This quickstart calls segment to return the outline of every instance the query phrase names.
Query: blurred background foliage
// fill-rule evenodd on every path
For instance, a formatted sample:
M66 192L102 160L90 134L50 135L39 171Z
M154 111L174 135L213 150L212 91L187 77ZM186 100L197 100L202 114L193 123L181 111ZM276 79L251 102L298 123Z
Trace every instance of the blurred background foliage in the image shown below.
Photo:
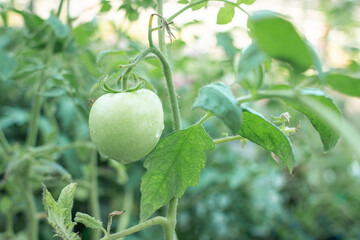
M28 239L27 227L34 213L39 225L39 239L51 239L53 233L45 218L41 201L41 183L45 184L56 198L63 186L70 182L78 182L74 212L80 211L92 214L107 222L107 216L111 211L126 209L126 214L115 220L113 231L136 224L139 218L140 180L144 172L141 161L125 166L109 160L99 158L89 138L87 118L90 107L89 102L102 94L97 85L100 78L107 74L110 83L114 86L121 72L117 66L127 62L145 47L145 42L133 37L128 31L144 12L153 11L154 1L150 0L101 1L91 9L97 11L95 18L85 21L78 21L79 16L66 14L70 7L65 0L62 9L63 15L55 10L45 18L38 15L34 10L41 1L13 1L0 1L0 136L2 144L0 150L0 239ZM293 142L297 159L294 174L290 176L286 170L279 167L268 152L249 141L243 149L240 142L217 145L216 151L207 153L206 168L202 171L199 186L190 188L179 203L177 234L179 239L302 239L360 239L360 210L359 199L360 169L359 160L341 140L332 152L323 153L319 137L310 124L303 116L278 101L263 100L250 105L269 119L288 111L291 116L291 125L297 127L301 121L301 130L291 138ZM231 85L235 95L240 96L246 93L239 85L233 84L235 79L234 68L242 49L235 43L238 28L215 33L217 47L215 52L191 51L191 45L182 38L183 31L194 25L202 25L201 21L188 19L186 24L181 25L176 33L178 37L168 48L168 56L173 68L173 76L179 97L183 126L188 126L197 121L204 112L190 109L200 87L219 80ZM338 68L331 65L332 49L331 34L341 34L346 41L338 46L344 58L343 71L359 76L359 19L355 19L360 7L358 1L341 1L321 0L301 5L307 14L315 9L323 14L326 31L317 48L324 61L324 68ZM166 114L164 136L172 131L170 109L160 64L152 59L148 59L135 69L137 75L148 80L162 100ZM358 100L335 93L328 89L323 89L333 96L347 119L360 129ZM287 72L284 67L273 62L271 68L266 74L265 85L270 86L285 80ZM204 124L208 133L215 138L220 137L229 130L217 119L212 119ZM130 236L125 239L161 239L162 233L157 226ZM94 239L92 232L80 224L74 228L86 239ZM121 24L103 17L112 14L119 14L123 17ZM299 1L274 1L285 5Z

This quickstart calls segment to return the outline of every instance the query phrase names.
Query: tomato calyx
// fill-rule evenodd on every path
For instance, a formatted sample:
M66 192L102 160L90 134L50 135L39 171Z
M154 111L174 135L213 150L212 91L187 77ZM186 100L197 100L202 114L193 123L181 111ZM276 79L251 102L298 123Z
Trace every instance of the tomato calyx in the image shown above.
M100 89L106 93L116 93L129 92L133 92L143 88L147 85L147 81L143 78L139 77L132 73L133 78L136 80L137 84L135 87L124 90L119 90L111 88L109 85L107 85L105 80L107 79L108 75L107 75L103 77L99 80L99 85ZM121 76L120 78L120 82L122 80L123 76Z

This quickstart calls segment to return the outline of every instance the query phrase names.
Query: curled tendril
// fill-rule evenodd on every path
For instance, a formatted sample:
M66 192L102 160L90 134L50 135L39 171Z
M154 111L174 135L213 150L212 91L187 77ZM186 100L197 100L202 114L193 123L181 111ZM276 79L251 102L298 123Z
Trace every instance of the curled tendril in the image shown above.
M132 74L132 75L138 84L134 87L126 90L117 90L113 89L107 85L105 81L108 77L108 75L104 76L105 77L100 78L99 83L99 88L103 91L107 93L114 93L129 92L133 92L145 87L147 85L147 81L143 78L139 77L134 74ZM121 77L118 79L122 79L122 75Z
M122 92L114 89L113 89L106 84L105 79L109 78L108 77L108 75L105 76L101 78L100 78L99 82L99 86L101 90L107 93L119 93Z
M172 43L172 38L176 39L176 38L172 32L171 29L175 30L177 30L169 25L173 23L174 22L168 22L165 18L160 15L156 13L151 14L154 15L160 18L161 20L161 27L160 25L159 30L160 28L164 28L167 33L167 34L170 39L171 45Z
M125 90L125 92L131 92L136 91L140 89L145 87L147 85L147 81L144 79L140 77L139 76L140 82L133 88Z

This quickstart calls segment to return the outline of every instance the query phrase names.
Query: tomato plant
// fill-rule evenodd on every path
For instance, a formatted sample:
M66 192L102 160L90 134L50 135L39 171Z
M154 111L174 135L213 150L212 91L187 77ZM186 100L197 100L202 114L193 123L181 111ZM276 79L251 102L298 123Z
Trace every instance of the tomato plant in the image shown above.
M161 102L157 95L149 90L145 89L141 89L133 92L113 93L106 94L97 99L90 110L89 121L90 136L101 154L125 164L141 159L147 155L156 145L161 136L162 131L164 127L163 118L163 111Z
M124 18L131 21L139 18L140 8L154 8L147 22L135 30L147 32L147 44L133 40L127 31L134 26L124 21L119 25L112 23L105 26L95 20L83 23L80 17L70 16L71 1L59 0L58 9L45 18L35 15L32 9L37 0L30 0L29 10L17 9L16 0L0 5L0 173L0 239L50 239L52 234L45 217L61 239L115 240L134 234L137 239L160 239L162 231L143 230L155 225L162 226L166 240L183 239L278 239L330 238L352 225L358 217L351 202L357 202L351 191L357 192L360 168L356 160L360 153L358 146L360 139L341 98L332 99L333 90L352 97L360 97L360 63L357 50L349 48L354 58L347 68L330 69L324 56L318 56L318 46L312 46L288 16L268 10L252 11L247 5L257 4L256 0L181 0L176 3L177 11L170 15L163 0L127 0L120 2L103 0L98 4L98 14L105 14L109 11L125 11ZM234 19L236 11L247 19L240 34L238 28L216 33L217 44L224 53L220 57L212 52L187 54L193 45L185 42L183 35L185 28L200 24L197 20L184 23L178 18L185 12L207 11L207 6L220 6L216 20L217 24L239 23ZM329 15L329 24L338 27L351 20L350 12L356 1L346 1L341 10L332 9L322 0ZM24 22L24 27L10 26L13 14L19 15ZM237 46L234 40L247 38L246 46ZM358 229L345 234L347 238L356 238ZM101 35L111 29L115 33L113 38ZM342 16L339 23L333 21L336 12ZM98 97L91 108L87 101ZM148 82L151 91L144 89L143 82ZM44 209L40 210L41 190ZM331 222L341 226L329 228ZM322 195L323 189L331 189L335 188ZM350 180L355 187L347 187ZM326 230L319 230L326 222ZM60 197L55 200L50 192ZM325 38L333 36L327 32Z

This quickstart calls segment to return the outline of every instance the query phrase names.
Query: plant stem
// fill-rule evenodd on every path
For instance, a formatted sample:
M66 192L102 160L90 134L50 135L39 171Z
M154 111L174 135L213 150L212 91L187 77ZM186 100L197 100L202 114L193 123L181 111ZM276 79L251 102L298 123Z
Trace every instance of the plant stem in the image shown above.
M201 118L195 125L200 125L206 121L208 119L214 116L214 114L210 112L207 112L206 115Z
M211 1L218 1L226 3L235 7L239 9L246 14L249 15L244 9L237 4L233 2L226 0L198 0L200 1L193 2L189 4L184 7L167 19L168 22L170 22L182 13L188 9L200 4Z
M116 240L121 238L132 234L152 226L156 225L160 225L163 227L165 234L165 239L168 240L173 240L173 232L172 227L170 223L167 218L158 216L143 222L139 224L127 229L122 231L103 238L100 240Z
M124 230L128 227L128 223L129 223L132 210L133 206L133 202L134 194L133 190L129 187L126 187L125 190L124 198L124 202L122 208L122 209L126 210L126 214L123 215L117 226L116 232L120 232Z
M3 147L4 150L6 154L10 153L11 149L11 147L7 140L7 139L2 129L0 127L0 142Z
M39 29L24 42L18 49L15 55L16 57L17 58L25 48L25 47L29 45L29 43L33 41L36 37L37 36L48 27L48 23L44 23L42 27Z
M32 100L32 103L31 116L30 116L26 142L28 146L34 146L36 145L36 141L38 134L38 122L39 120L42 103L42 97L39 93L45 84L46 80L45 72L44 69L41 73L40 80L36 86L35 84L35 91L34 96ZM56 39L56 38L53 32L49 38L49 42L48 40L44 59L44 63L46 64L49 60L51 56L52 52ZM60 0L60 2L57 11L57 17L59 17L63 3L63 0Z
M67 18L66 19L68 27L69 26L71 26L71 22L70 11L70 0L67 0L67 6L66 4L67 12L66 10L67 14L66 13Z
M90 191L90 203L92 216L96 219L101 220L100 210L98 194L98 185L97 156L97 152L98 151L94 150L90 152L90 164L91 168L90 181L91 186ZM93 233L91 237L92 240L96 240L100 239L101 232L98 228L97 230L93 230Z
M11 239L12 239L14 235L13 224L14 223L13 218L13 214L12 212L8 212L6 216L6 229L5 233L8 238Z
M151 52L151 48L150 47L140 53L130 64L126 65L122 65L118 66L121 68L123 67L127 67L127 69L123 75L122 84L123 90L126 90L127 88L127 83L128 77L133 68L144 58Z
M178 198L174 197L176 198L174 198L170 200L168 208L166 218L169 220L170 226L171 224L173 235L174 233L177 221L176 214L177 216L177 210Z
M163 54L155 47L151 47L151 52L155 54L158 57L162 64L163 70L167 85L170 100L173 119L174 130L180 130L181 128L181 124L179 108L175 89L174 84L172 80L171 68L169 64Z
M245 138L239 135L235 135L237 136L233 136L217 139L213 140L213 141L215 145L217 144L224 143L237 140L243 139Z
M36 215L37 214L35 200L33 194L33 188L32 190L31 184L26 184L29 185L24 188L25 195L26 209L27 222L28 226L27 225L28 233L28 240L37 240L38 238L38 221Z
M158 38L159 46L160 50L165 57L167 55L166 50L165 38L164 33L164 28L162 28L158 30ZM164 0L157 0L157 14L161 16L163 16L163 8ZM161 26L162 24L161 20L158 16L158 26Z
M181 120L178 102L177 99L176 92L172 78L171 68L169 64L166 59L166 47L165 42L164 29L163 28L158 31L159 44L160 52L156 47L152 47L153 53L159 58L162 63L164 73L168 90L171 106L173 121L174 130L181 130ZM174 198L170 200L167 214L167 218L171 227L170 235L165 239L173 239L175 230L176 222L176 218L177 206L178 198ZM163 17L163 8L164 0L157 0L157 14ZM158 18L158 26L161 26L161 20L162 19Z
M60 14L62 9L63 3L64 0L60 0L60 1L57 11L56 15L59 19Z

